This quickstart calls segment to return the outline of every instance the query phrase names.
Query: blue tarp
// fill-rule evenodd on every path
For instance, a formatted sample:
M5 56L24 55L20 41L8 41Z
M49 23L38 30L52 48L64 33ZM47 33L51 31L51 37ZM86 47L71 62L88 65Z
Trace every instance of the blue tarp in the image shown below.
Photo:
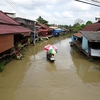
M60 28L58 28L54 30L54 36L59 35L60 35L60 34L62 31L62 29Z

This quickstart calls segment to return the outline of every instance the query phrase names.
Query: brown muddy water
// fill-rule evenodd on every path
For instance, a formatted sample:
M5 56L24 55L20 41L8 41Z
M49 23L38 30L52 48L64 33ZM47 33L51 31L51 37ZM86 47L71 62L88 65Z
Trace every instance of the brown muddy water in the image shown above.
M58 37L52 38L41 43L37 43L34 47L32 44L28 46L25 52L25 57L21 60L13 60L8 64L5 66L4 70L0 75L0 100L100 100L100 58L99 60L95 60L91 62L87 60L85 55L72 48L71 48L69 43L72 39L68 38L64 37ZM54 63L50 63L50 62L46 60L46 53L43 48L48 44L53 44L58 47L58 53L54 55L56 60Z

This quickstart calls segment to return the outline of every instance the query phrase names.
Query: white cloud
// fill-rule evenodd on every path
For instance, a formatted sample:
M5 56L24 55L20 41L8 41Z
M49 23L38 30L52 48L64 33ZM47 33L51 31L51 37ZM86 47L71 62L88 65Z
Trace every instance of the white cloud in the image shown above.
M62 13L62 16L68 18L73 18L75 16L71 13L73 12L70 12L66 11Z
M51 24L53 23L58 24L60 24L65 25L63 24L71 25L69 24L73 25L76 19L80 18L81 19L85 21L85 22L89 20L94 21L95 21L95 17L100 15L99 10L99 8L97 7L92 6L88 4L81 3L74 0L49 0L51 1L45 0L1 0L0 3L0 10L4 11L5 12L12 12L16 13L16 16L19 17L23 17L29 19L35 20L40 16L46 20ZM10 2L7 2L8 1Z
M89 5L79 2L71 1L73 2L68 3L68 6L74 10L78 10L82 11L86 10L84 11L89 10L90 10L91 5Z
M61 14L58 12L54 12L55 17L57 18L61 18Z
M46 5L46 8L52 10L54 9L54 5Z

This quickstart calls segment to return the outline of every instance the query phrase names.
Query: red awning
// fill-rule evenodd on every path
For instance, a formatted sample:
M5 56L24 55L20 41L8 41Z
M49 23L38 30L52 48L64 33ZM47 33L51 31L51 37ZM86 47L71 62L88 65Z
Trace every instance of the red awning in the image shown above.
M14 33L12 34L21 33L25 33L33 31L31 30L30 30L21 26L11 25L7 25L1 24L0 27L0 34L9 34Z

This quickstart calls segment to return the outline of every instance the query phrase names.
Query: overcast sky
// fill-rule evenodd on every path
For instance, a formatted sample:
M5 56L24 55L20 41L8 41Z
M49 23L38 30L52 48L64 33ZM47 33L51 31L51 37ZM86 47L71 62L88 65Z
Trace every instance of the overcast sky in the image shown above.
M0 0L0 10L4 11L2 12L7 12L16 13L16 17L20 17L29 19L34 20L35 20L40 16L44 19L48 21L50 25L51 24L55 24L59 25L57 24L66 25L73 25L77 19L81 19L85 22L89 20L93 22L96 22L95 17L100 16L100 7L98 7L91 5L75 1L76 0Z

